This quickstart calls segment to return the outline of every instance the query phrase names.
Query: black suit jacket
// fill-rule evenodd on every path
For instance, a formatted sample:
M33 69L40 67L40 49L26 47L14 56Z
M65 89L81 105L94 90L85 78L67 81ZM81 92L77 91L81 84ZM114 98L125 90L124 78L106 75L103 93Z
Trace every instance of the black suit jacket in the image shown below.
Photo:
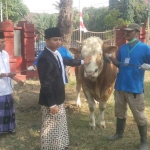
M62 77L61 69L59 67L58 62L53 54L46 48L45 48L40 57L37 64L38 73L41 86L39 99L39 103L40 105L44 105L50 107L54 105L59 105L63 103L65 99L65 89ZM64 65L69 66L76 66L81 65L81 60L75 59L72 60L68 59L63 59Z

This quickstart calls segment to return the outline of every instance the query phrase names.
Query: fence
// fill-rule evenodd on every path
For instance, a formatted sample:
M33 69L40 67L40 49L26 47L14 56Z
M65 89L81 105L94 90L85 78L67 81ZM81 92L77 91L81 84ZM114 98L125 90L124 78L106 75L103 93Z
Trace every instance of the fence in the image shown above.
M43 34L41 34L40 29L36 28L35 35L36 35L35 38L34 48L35 52L35 58L39 53L40 51L44 50L44 48L46 45L45 39ZM44 29L43 28L43 30L44 30Z
M92 32L94 31L81 32L81 36L80 34L80 30L79 29L75 29L77 30L74 30L71 38L71 47L77 47L78 45L76 41L80 41L80 40L82 41L88 38L89 37L93 36L97 36L98 37L104 41L106 40L108 41L110 45L115 45L115 30L113 30L102 32Z
M82 40L82 41L88 38L88 37L95 36L96 36L102 39L103 40L108 40L108 41L110 45L115 45L115 30L108 31L102 32L92 32L94 31L81 32L81 37L80 35L80 31L81 30L78 29L74 30L71 38L71 43L70 47L78 47L78 45L77 41L80 41L80 36ZM37 54L44 49L45 45L45 43L43 35L38 32L38 29L36 32L35 47L35 55L39 55Z

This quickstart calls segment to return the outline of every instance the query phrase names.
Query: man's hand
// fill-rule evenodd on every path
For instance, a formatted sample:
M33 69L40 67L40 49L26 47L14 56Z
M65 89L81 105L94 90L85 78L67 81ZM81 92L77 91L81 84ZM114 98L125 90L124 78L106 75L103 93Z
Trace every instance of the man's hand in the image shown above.
M37 70L37 66L35 65L33 65L34 69Z
M17 84L19 84L21 86L25 83L19 79L15 77L13 77L13 80L17 82Z
M26 69L29 71L37 70L33 67L35 66L30 66Z
M112 54L105 53L105 56L110 58L111 56L112 58Z
M105 61L109 63L112 62L118 69L120 65L118 60L114 57L112 53L111 54L105 53L104 56Z
M20 86L24 85L24 82L18 79L16 80L17 84L19 84Z
M150 65L145 63L143 64L138 68L141 69L146 70L150 70Z
M111 63L112 61L110 57L107 55L110 55L106 53L105 55L104 53L104 59L107 63Z
M58 113L58 106L57 105L55 106L50 108L50 113L52 113L54 115Z
M91 60L91 56L89 56L85 58L84 61L84 65L88 65L89 64Z

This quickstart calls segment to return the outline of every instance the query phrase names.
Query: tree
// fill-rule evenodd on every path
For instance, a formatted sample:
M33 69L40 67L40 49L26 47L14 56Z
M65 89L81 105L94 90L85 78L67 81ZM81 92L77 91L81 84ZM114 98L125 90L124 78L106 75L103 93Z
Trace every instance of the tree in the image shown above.
M83 11L83 15L84 23L86 27L89 31L93 31L98 32L106 30L105 24L104 21L105 16L108 14L108 7L101 7L97 8L93 7L88 7L90 8L84 8Z
M56 7L55 8L56 10L60 10L59 4L61 4L57 1L56 0L55 4L52 5Z
M135 9L134 10L134 14L135 14L133 18L135 20L133 21L140 24L141 23L145 23L148 17L147 7L146 2L145 4L143 0L136 0L135 2L134 0Z
M105 16L104 21L105 25L108 31L110 28L111 30L116 27L123 26L121 25L126 25L130 23L129 21L126 21L121 18L118 17L122 14L117 10L115 9L111 10L110 10L108 15Z
M145 1L146 0L119 0L121 1L115 0L109 0L109 9L112 10L114 8L120 11L121 13L121 15L119 17L125 20L127 20L131 22L131 23L134 22L139 24L142 23L146 22L147 18L147 13L146 9L147 7Z
M73 19L73 27L74 29L78 29L79 27L79 10L75 8L74 10L73 8L74 13L72 14L74 14Z
M133 5L133 1L135 0L119 0L121 1L115 0L109 0L109 9L112 10L115 8L116 9L120 11L118 12L122 12L120 16L119 17L125 20L127 20L131 22L134 22L133 17L134 17L134 13L133 8L134 10Z
M67 47L68 48L69 48L71 40L71 37L73 29L73 12L72 8L73 0L60 0L60 4L59 6L60 10L58 20L58 25L61 31L62 35L62 40L63 46Z
M41 13L42 14L38 14L32 18L34 18L33 24L34 23L36 27L36 29L37 27L41 34L42 33L44 36L44 29L51 27L55 27L57 24L58 19L58 15L57 14L53 14Z
M29 13L29 9L27 7L22 1L23 0L7 0L7 7L8 15L8 19L14 21L12 22L16 22L23 19L23 16L25 16ZM2 0L3 8L3 18L4 20L7 19L6 6L6 1L4 0Z
M49 23L49 27L56 27L58 23L58 14L50 14L50 16L49 20L50 18Z

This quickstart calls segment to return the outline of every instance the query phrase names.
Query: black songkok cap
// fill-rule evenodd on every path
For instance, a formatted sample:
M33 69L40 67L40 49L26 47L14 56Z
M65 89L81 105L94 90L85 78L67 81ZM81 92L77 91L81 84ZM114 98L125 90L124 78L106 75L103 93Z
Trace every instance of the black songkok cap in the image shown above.
M45 38L48 39L54 37L61 37L61 33L59 28L57 27L53 27L55 28L49 28L45 30Z
M4 38L4 33L0 31L0 39L4 39L5 37Z

